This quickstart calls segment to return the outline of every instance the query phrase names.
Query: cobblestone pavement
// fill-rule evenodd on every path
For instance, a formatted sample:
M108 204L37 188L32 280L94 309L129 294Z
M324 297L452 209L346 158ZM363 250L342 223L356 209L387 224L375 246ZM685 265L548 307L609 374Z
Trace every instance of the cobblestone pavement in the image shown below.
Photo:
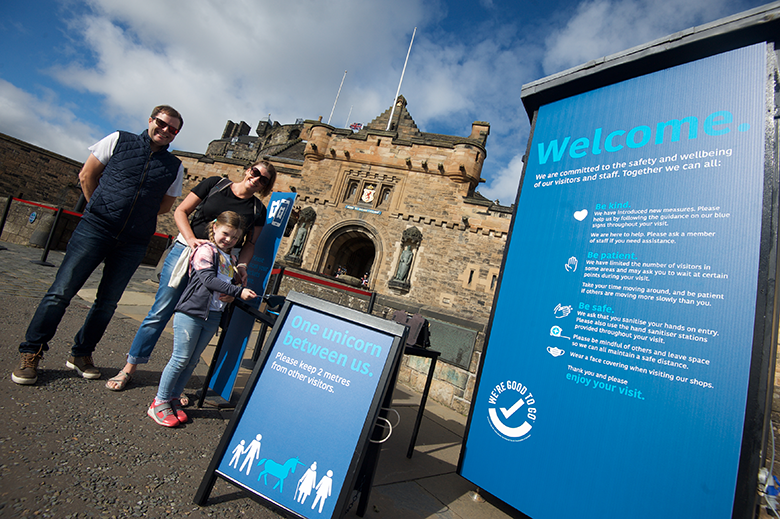
M18 347L35 308L53 280L64 253L52 251L47 258L55 267L43 267L29 262L41 258L42 250L1 242L8 250L0 251L0 407L0 517L38 518L203 517L225 518L246 517L270 518L280 517L229 484L218 479L207 507L198 507L192 500L230 417L230 411L187 408L192 420L186 426L174 429L162 428L146 416L146 409L153 398L161 372L171 353L172 341L169 334L164 334L149 364L139 371L125 391L117 393L106 390L104 381L115 374L124 363L126 351L138 327L138 322L117 313L93 357L102 374L101 380L84 380L65 367L70 341L82 323L91 304L77 297L73 300L41 364L42 371L35 386L21 386L11 382L10 372L19 365ZM156 285L148 281L155 269L140 267L128 290L154 293ZM96 288L101 272L95 272L85 287ZM192 380L186 392L193 396L199 380Z
M5 242L0 242L7 250L0 251L0 295L7 295L40 300L51 285L64 256L64 251L50 251L44 261L53 266L44 266L34 263L43 260L43 249L33 248ZM143 265L139 267L128 286L127 291L140 292L154 294L158 286L150 280L154 275L154 267ZM84 288L97 288L102 272L102 263L89 279Z

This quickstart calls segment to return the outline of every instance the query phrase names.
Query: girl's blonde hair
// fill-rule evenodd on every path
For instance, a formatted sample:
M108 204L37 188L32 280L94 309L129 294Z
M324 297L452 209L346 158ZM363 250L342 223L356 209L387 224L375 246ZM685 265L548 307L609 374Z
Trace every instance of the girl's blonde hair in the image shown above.
M224 211L218 215L209 227L209 239L211 242L215 242L214 231L214 224L219 225L226 226L233 229L242 230L244 221L241 215L232 211Z

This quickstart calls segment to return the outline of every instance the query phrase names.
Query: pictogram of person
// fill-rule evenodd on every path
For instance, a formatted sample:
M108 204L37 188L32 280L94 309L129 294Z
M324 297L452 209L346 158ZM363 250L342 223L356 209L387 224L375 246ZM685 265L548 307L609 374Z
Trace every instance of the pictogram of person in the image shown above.
M255 439L250 442L249 446L246 450L247 454L239 470L241 473L246 465L247 469L245 474L249 475L252 466L254 462L254 460L259 459L259 453L261 445L262 434L257 434Z
M332 485L332 480L333 472L329 469L325 477L324 475L316 487L316 497L311 507L313 510L319 501L319 513L321 513L324 505L324 501L331 495Z
M233 466L234 468L238 468L238 462L240 457L245 451L245 440L241 440L239 444L232 450L233 456L228 466Z
M303 504L316 485L316 475L317 463L313 462L312 464L298 482L298 486L296 490L296 499L299 503Z

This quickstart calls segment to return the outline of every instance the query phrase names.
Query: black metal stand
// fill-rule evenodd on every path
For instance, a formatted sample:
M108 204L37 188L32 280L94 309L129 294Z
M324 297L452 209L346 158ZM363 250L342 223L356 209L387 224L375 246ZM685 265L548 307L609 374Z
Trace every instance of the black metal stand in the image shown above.
M31 260L31 264L32 263L43 266L50 267L55 267L55 265L46 261L51 246L58 222L63 211L63 208L58 208L48 236L46 244L40 260Z
M202 408L208 392L210 383L214 373L219 355L223 345L226 330L227 330L235 308L238 308L255 318L255 320L260 322L265 326L271 326L275 323L276 317L261 312L239 299L235 299L233 303L225 310L226 314L224 318L222 330L211 361L205 378L203 386L200 391L197 406L197 408Z
M375 425L370 438L371 442L368 447L365 457L360 467L356 481L357 487L355 488L360 494L355 514L359 517L363 517L367 508L380 455L382 444L378 442L382 439L384 432L384 428L376 424ZM397 380L398 374L402 360L402 356L398 355L388 386L388 389L378 414L382 418L387 418L387 410L392 406L393 395Z
M420 402L416 419L406 457L411 459L414 449L419 430L423 417L427 400L434 375L435 368L440 352L415 346L406 346L404 352L407 355L431 358L431 360L426 381Z
M12 196L8 196L2 218L0 221L0 236L4 228L11 205L13 198ZM0 245L0 251L8 249L5 247Z
M360 493L356 513L358 517L363 517L367 508L371 489L378 464L379 454L381 450L381 444L372 442L368 449L357 479L360 488L356 488ZM407 458L411 458L413 453L420 425L423 417L428 395L434 374L435 365L441 352L415 346L406 346L403 352L407 355L426 357L431 359L427 380L421 400L407 453ZM383 403L383 408L390 408L392 402L394 389L397 382L397 376L400 369L400 359L395 370L389 386L393 390L389 390ZM382 438L384 431L382 427L376 426L370 439L377 441ZM388 416L386 411L380 410L379 416L384 418Z
M259 357L261 351L261 347L269 326L263 322L261 327L251 360L252 364L256 363ZM266 295L266 297L277 294L284 276L285 267L280 267L279 272L276 276L270 291Z

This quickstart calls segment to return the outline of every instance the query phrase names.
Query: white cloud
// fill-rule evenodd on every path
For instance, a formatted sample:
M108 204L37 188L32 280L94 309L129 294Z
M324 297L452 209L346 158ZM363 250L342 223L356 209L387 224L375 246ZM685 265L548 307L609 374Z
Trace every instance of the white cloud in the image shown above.
M350 70L332 123L342 125L352 103L354 120L367 120L377 115L392 103L394 69L388 66L400 54L414 25L425 20L421 2L406 0L392 4L351 0L336 2L179 2L125 2L93 1L94 13L72 20L71 29L82 36L87 52L86 59L52 71L59 81L77 90L98 95L105 100L105 110L115 114L119 123L137 125L154 105L165 102L181 111L187 124L173 145L178 148L202 152L210 140L218 138L227 119L247 121L252 126L269 114L282 123L329 114L344 70ZM360 44L368 35L371 45ZM394 15L404 11L404 18Z
M491 183L485 187L478 188L478 192L487 198L493 200L499 200L504 205L510 205L515 203L516 195L523 169L522 155L516 155L510 161L506 167L500 169L495 175Z
M738 9L733 0L589 0L579 4L570 20L561 28L551 33L545 40L546 52L543 62L545 74L552 74L585 63L590 60L616 53L690 27L718 19Z
M193 151L204 151L209 141L219 137L227 119L247 121L252 126L269 115L280 122L329 115L344 69L349 71L331 123L338 126L348 121L368 123L392 104L413 27L419 26L402 90L410 104L409 109L422 131L468 135L473 120L488 120L492 125L486 174L517 151L516 134L525 133L528 123L520 102L520 86L538 68L533 59L541 54L539 45L532 50L517 38L518 27L488 23L467 35L452 35L439 27L442 12L417 0L394 3L343 0L326 4L318 1L279 3L234 2L230 4L154 2L154 9L114 0L92 0L92 11L70 20L70 31L81 50L82 58L50 71L58 81L80 92L98 95L117 127L130 130L141 129L151 107L164 101L180 110L187 124L173 147Z
M0 119L0 132L7 134L19 139L78 161L84 161L89 154L88 147L98 140L95 136L95 130L79 120L73 112L61 106L53 93L49 92L43 98L33 95L18 88L0 78L0 111L3 115Z
M571 18L551 30L545 39L543 49L525 42L519 48L522 55L533 65L538 57L543 69L543 75L552 74L587 62L591 60L630 48L696 25L712 21L750 6L739 7L729 0L586 0L577 6ZM495 121L509 124L510 132L499 132L489 148L489 155L498 151L504 164L509 164L492 174L488 183L479 189L482 194L491 199L500 199L504 205L514 203L517 189L523 166L522 158L527 138L527 124L518 124L519 120L527 120L519 102L517 112L508 115L505 109L514 105L497 103L496 107L505 111L495 115ZM526 83L537 78L526 74L522 79ZM513 69L496 63L498 70Z

